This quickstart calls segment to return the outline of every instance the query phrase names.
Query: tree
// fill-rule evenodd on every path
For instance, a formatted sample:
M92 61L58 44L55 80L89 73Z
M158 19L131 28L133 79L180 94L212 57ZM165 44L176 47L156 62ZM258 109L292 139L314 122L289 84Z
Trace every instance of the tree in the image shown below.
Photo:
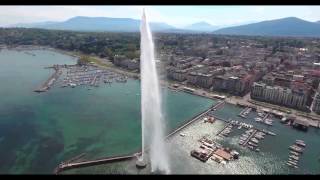
M88 65L86 64L90 63L90 58L87 56L82 56L77 60L77 64L80 65Z
M113 52L109 49L111 48L106 48L104 52L105 54L105 56L110 57L108 58L113 57Z

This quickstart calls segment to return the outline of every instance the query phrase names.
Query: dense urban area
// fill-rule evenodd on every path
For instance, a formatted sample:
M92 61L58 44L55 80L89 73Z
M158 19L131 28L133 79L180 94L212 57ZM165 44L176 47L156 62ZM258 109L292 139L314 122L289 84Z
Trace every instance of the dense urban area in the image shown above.
M310 38L235 36L204 34L155 33L154 38L158 62L161 75L165 75L171 81L192 87L204 89L208 91L221 92L237 96L245 96L250 92L251 99L284 106L307 112L313 111L320 114L320 96L319 92L320 68L320 39ZM139 33L124 33L82 32L47 30L18 28L1 28L0 33L0 46L36 45L41 46L47 46L58 49L83 53L89 55L98 56L103 59L109 60L115 65L127 70L138 72L140 64L139 59Z

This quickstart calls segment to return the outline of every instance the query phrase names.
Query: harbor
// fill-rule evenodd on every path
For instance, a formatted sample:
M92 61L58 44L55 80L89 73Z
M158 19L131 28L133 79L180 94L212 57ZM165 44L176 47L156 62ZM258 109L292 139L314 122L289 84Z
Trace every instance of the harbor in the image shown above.
M291 126L282 123L278 116L274 116L270 111L261 110L250 112L246 118L240 117L239 114L249 108L245 107L238 108L237 106L225 103L223 107L213 111L213 109L203 116L201 120L193 122L185 129L181 130L180 137L176 136L171 140L175 147L182 146L190 150L189 153L183 149L176 150L177 153L185 152L186 159L182 162L194 161L188 159L187 157L195 159L204 164L195 163L200 167L210 169L210 171L215 171L208 166L214 167L220 170L227 169L225 165L230 164L237 164L245 156L250 152L254 153L253 158L260 159L262 164L265 160L266 153L271 155L277 153L283 154L284 157L274 161L279 161L282 165L279 164L278 170L269 170L263 171L268 174L270 173L285 172L289 173L301 172L310 173L310 166L305 165L312 159L307 160L301 156L305 156L307 150L309 151L307 156L318 156L319 152L310 154L310 149L305 149L307 139L304 132ZM258 116L263 120L272 119L274 124L263 123L255 121ZM290 144L289 139L300 137L301 141L296 139L294 145ZM235 151L238 157L237 159L232 158L231 151ZM224 152L219 155L213 153L218 149ZM219 162L213 166L212 161ZM289 156L286 154L289 147ZM198 138L198 142L194 140ZM284 142L288 142L288 146ZM278 142L279 146L275 146ZM178 158L182 158L180 154ZM318 163L315 167L319 167ZM225 152L225 149L230 150ZM233 141L237 142L235 145ZM248 153L245 149L249 151Z
M40 88L36 89L35 92L45 92L54 86L57 86L62 88L69 87L74 88L78 86L87 86L89 91L94 87L99 87L102 83L107 85L111 85L113 83L126 83L128 78L127 76L105 69L99 67L94 65L54 65L45 68L48 69L54 69L55 72L50 76L48 80L43 83ZM58 79L61 77L63 79Z
M66 76L63 80L61 87L71 87L73 88L77 86L81 86L84 85L94 87L99 87L99 86L102 82L109 85L114 82L118 82L123 83L127 82L127 77L123 75L107 70L100 68L96 66L88 65L84 66L72 66L68 68L67 69Z

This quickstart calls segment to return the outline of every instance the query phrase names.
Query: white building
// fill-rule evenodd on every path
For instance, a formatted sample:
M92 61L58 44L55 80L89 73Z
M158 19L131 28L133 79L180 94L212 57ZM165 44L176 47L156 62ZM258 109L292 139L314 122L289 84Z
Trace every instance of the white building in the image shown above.
M257 83L255 82L252 89L251 94L251 98L261 100L272 103L300 109L306 109L309 96L309 93L301 90L293 90L286 88L278 86L267 86L266 84L262 83ZM319 107L320 105L320 98L319 100Z

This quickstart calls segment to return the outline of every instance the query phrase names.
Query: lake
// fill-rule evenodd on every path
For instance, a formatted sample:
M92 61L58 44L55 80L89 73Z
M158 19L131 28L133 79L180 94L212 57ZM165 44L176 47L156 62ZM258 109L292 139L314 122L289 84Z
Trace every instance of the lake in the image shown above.
M141 146L140 93L140 81L131 79L124 83L114 83L110 86L104 84L88 91L87 87L66 88L54 87L47 92L39 93L32 92L52 75L53 70L44 68L56 64L76 64L76 58L47 50L38 50L18 51L5 49L0 51L0 98L0 174L19 174L30 173L43 174L52 173L55 167L61 162L69 159L82 153L86 153L86 159L137 152ZM177 127L199 113L213 105L216 101L182 92L176 92L163 88L166 123L169 131Z

